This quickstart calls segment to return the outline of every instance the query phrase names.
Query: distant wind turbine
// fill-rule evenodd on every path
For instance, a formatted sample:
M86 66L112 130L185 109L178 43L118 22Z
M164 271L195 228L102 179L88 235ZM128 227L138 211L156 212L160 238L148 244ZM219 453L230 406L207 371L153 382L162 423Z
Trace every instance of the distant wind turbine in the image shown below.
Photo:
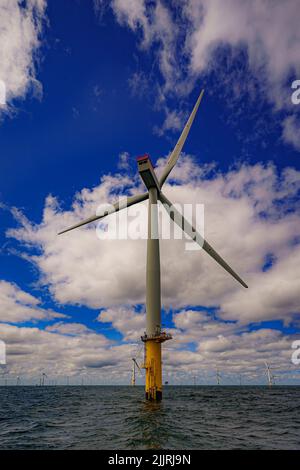
M136 366L141 373L141 371L140 366L138 364L135 358L132 358L132 370L131 385L134 386L136 385Z
M276 376L272 373L272 369L268 363L266 361L265 363L265 370L267 377L268 382L268 386L271 387L274 385L275 385L275 380Z
M42 373L41 378L41 382L40 382L42 387L43 386L45 385L45 378L47 378L47 375L44 373Z
M168 159L161 177L157 177L148 154L137 158L139 173L147 189L145 193L128 197L125 203L118 201L100 214L94 215L60 232L61 234L103 218L108 215L149 199L148 210L148 229L147 252L146 283L146 334L141 338L145 345L145 360L144 367L146 371L146 382L145 386L146 400L162 400L162 375L161 346L164 341L172 339L171 335L161 330L161 291L160 268L160 259L158 229L158 200L162 203L170 218L187 234L210 256L223 268L244 287L248 287L241 278L187 220L183 216L161 191L164 184L177 162L193 122L205 90L202 90L191 114L175 146Z

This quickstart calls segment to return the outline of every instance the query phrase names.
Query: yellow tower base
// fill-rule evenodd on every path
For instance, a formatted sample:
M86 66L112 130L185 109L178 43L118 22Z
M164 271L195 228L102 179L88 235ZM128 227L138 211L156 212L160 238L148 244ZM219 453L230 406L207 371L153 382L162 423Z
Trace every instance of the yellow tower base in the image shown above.
M160 401L162 398L162 372L161 349L161 343L173 337L165 333L160 333L162 334L150 337L146 336L141 337L145 344L145 359L143 367L144 367L146 371L145 394L147 400L154 401Z

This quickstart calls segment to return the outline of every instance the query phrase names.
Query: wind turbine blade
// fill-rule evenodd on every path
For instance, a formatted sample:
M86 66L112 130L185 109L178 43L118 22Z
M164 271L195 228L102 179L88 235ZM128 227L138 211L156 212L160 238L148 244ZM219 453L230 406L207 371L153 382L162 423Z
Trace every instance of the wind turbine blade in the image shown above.
M243 281L240 277L226 262L198 232L194 228L173 205L166 197L163 193L159 193L159 198L170 217L175 223L197 243L202 247L204 251L210 255L213 259L239 282L243 287L248 288L247 284Z
M165 167L162 175L159 182L161 188L171 171L175 166L186 139L188 135L196 114L201 101L203 96L204 90L202 90L199 96L191 114L182 132L180 137L169 158Z
M129 197L115 203L111 205L101 214L95 215L76 224L64 230L59 232L58 235L60 235L67 232L82 226L103 218L108 215L117 212L122 209L129 207L135 204L146 200L149 196L148 192L142 194Z
M133 362L135 363L139 370L140 371L141 371L140 367L137 362L135 358L133 358Z

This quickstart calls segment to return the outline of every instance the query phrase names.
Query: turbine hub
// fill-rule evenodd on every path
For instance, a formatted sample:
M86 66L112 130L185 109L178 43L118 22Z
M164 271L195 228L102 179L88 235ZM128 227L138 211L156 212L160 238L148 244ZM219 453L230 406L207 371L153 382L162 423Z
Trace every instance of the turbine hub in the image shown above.
M144 183L148 190L151 188L155 187L159 192L160 190L160 186L153 167L150 157L147 153L145 155L137 157L137 161L139 173Z

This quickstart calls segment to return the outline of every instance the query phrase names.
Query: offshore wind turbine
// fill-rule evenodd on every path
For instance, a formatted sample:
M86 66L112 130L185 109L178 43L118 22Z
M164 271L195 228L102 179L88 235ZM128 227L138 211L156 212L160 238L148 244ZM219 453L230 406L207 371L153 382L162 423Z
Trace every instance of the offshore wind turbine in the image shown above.
M44 386L45 384L45 378L47 378L47 375L43 372L41 376L40 383L41 386Z
M240 277L212 247L194 228L173 205L162 192L163 185L176 164L195 117L203 95L204 90L202 90L187 122L175 146L168 159L161 177L158 179L148 154L137 158L138 170L147 190L146 192L129 197L125 203L118 201L100 214L94 215L58 233L59 235L100 219L110 214L149 199L148 210L148 230L146 276L146 328L145 335L141 338L145 345L145 360L144 367L146 371L146 383L145 387L146 399L151 400L162 400L162 378L161 345L164 341L171 339L171 335L163 331L161 327L161 291L160 268L160 259L158 229L158 211L157 202L161 202L172 220L201 247L209 255L244 287L248 287Z
M271 387L275 384L275 376L272 372L272 370L270 366L266 361L265 364L266 369L265 369L267 377L268 382L268 386Z
M140 367L137 362L135 358L132 358L132 370L131 385L134 386L136 385L136 366L140 372Z

